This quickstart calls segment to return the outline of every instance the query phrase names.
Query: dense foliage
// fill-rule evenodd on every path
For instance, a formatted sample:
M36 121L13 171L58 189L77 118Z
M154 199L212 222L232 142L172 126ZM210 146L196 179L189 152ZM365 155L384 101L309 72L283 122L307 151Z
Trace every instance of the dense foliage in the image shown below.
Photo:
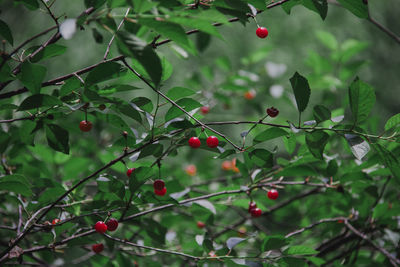
M325 54L312 51L304 61L306 67L290 74L290 79L283 81L287 66L265 61L275 48L267 44L274 34L258 20L260 14L279 7L293 17L292 7L302 6L325 19L332 1L361 20L368 20L400 44L397 36L371 18L367 0L280 0L85 0L85 9L71 17L55 10L59 0L14 0L0 3L50 17L53 25L41 25L41 32L29 32L29 38L18 41L12 25L0 19L0 35L3 40L0 68L0 148L2 168L0 174L0 265L67 266L338 266L400 266L399 187L400 172L399 147L400 114L393 114L387 122L370 119L376 99L375 89L358 74L368 61L358 55L374 45L350 38L341 43L331 32L317 31L315 37ZM177 73L173 62L201 58L214 38L223 38L221 32L231 24L241 24L264 44L249 54L234 55L240 58L240 66L232 63L224 51L211 61L202 63L201 68L184 68L185 74ZM69 49L80 50L73 41L76 35L91 35L93 41L84 45L102 48L97 60L71 72L66 68L50 69L51 63L59 60ZM171 83L172 76L182 75L181 83Z

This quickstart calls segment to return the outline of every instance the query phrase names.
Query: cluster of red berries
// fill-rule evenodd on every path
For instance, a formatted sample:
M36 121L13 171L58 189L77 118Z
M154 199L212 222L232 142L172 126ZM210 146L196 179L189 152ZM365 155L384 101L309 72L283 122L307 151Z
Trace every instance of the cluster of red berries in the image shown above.
M218 138L214 136L209 136L206 140L207 146L211 148L215 148L218 146L219 142ZM196 137L191 137L188 141L189 145L193 148L199 148L201 145L200 139Z
M95 231L99 233L103 234L107 231L115 231L118 227L118 222L116 219L112 218L105 223L102 221L98 221L94 226ZM96 253L99 253L103 251L104 247L105 246L101 243L96 244L92 245L92 251Z
M251 201L249 204L248 211L251 215L251 216L256 218L261 216L262 214L262 212L260 208L257 208L257 206L256 202ZM276 200L278 198L279 194L277 190L273 189L272 189L267 192L267 197L272 200Z
M166 194L167 190L165 186L165 182L163 180L159 179L158 179L156 180L155 180L153 184L154 192L156 195L160 196L164 196Z

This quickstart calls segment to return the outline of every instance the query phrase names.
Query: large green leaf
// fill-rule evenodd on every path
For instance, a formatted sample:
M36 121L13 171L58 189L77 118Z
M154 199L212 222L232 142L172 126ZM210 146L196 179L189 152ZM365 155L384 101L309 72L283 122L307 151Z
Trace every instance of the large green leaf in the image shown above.
M86 86L89 86L104 81L119 77L124 74L125 74L126 70L122 65L115 62L107 62L99 65L90 72L86 78L85 83Z
M166 95L171 99L174 100L174 101L184 97L190 96L196 94L194 93L197 93L190 89L182 87L174 87L170 89L169 90Z
M311 92L310 89L307 79L299 74L297 71L290 79L291 84L295 97L297 105L298 110L299 112L303 112L306 108L308 104Z
M389 168L394 177L396 178L399 183L400 179L400 163L398 159L396 157L391 151L379 144L374 144L373 147L378 154L382 163L388 168Z
M387 131L399 125L400 123L400 113L398 114L397 114L393 116L388 119L385 125L385 131Z
M33 195L31 194L33 194L31 189L25 184L21 182L17 181L2 181L1 177L0 179L0 190L4 190L12 192L23 195L28 197Z
M368 18L369 14L368 10L368 6L365 2L364 4L364 0L338 0L338 1L343 7L347 9L352 13L358 17L361 18L365 19Z
M20 105L18 109L18 110L22 111L24 110L28 110L41 107L52 107L58 105L62 105L62 102L57 98L49 95L41 94L36 94L26 98Z
M274 139L278 137L288 135L288 133L284 130L280 128L274 127L265 130L257 135L254 139L253 141L254 143L258 143Z
M271 235L273 236L268 236L264 239L262 247L262 251L266 251L280 249L280 248L289 244L289 240L283 236L277 235Z
M30 63L26 61L22 64L21 68L21 72L18 76L18 77L26 88L33 94L36 94L40 92L42 82L44 79L47 71L45 67L40 65Z
M12 45L13 45L13 37L10 29L8 25L2 20L0 20L0 36L1 36L6 40Z
M35 63L40 61L46 59L61 55L65 53L67 49L67 47L62 45L56 44L52 44L47 46L34 56L31 58L31 62ZM41 46L35 46L29 49L28 49L27 53L36 51Z
M306 141L308 148L313 155L317 158L322 160L323 158L323 153L325 146L326 145L328 141L329 135L323 131L314 131L310 133L306 132Z
M327 0L302 0L302 4L307 8L319 14L323 20L325 19L327 15L328 7Z
M313 116L317 123L318 123L331 119L331 112L329 109L322 105L315 105L313 109Z
M161 61L154 49L145 42L133 35L125 32L117 32L118 39L117 41L120 52L125 55L130 57L134 57L142 66L157 87L161 81L162 73L163 72L162 67ZM135 66L132 67L135 69Z
M193 99L189 98L184 98L182 99L181 99L176 102L177 104L188 112L196 108L198 108L202 106L200 103ZM167 112L165 116L165 121L168 121L173 119L185 113L177 107L176 106L172 106Z
M67 154L69 154L69 135L68 131L57 125L53 124L49 124L45 126L46 130L46 135L49 146L55 150Z
M299 246L292 246L288 248L285 252L288 255L313 255L318 253L318 251L317 251L312 248L305 246L297 245Z
M350 106L353 116L353 120L355 125L363 122L367 119L370 112L375 102L375 93L373 88L369 85L356 78L350 86L349 91L349 100Z

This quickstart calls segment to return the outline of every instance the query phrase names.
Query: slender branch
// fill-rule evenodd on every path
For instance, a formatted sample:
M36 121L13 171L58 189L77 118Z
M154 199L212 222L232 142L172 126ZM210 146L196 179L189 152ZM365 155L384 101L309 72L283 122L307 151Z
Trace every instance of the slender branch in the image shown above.
M340 220L344 221L348 219L349 218L343 217L335 217L337 218L332 218L322 219L307 226L300 229L294 231L290 233L285 236L287 238L291 237L291 236L299 234L307 230L311 229L320 224L326 223L329 222L337 222Z
M59 26L58 20L54 15L52 11L51 11L49 6L47 6L46 2L43 0L41 0L42 4L44 5L52 19L53 19L56 25Z
M393 256L385 249L384 248L377 245L370 239L364 234L359 231L351 225L348 221L349 220L344 220L344 222L347 228L352 232L367 242L384 255L388 258L392 265L396 267L400 265L400 260Z
M115 38L116 32L120 29L124 22L130 10L130 8L128 8L123 19L121 21L117 28L115 33L113 35L107 47L106 51L104 55L103 60L107 60L106 59L109 53L110 49L111 46Z
M385 33L395 41L399 44L400 44L400 37L398 36L394 33L378 22L370 16L368 16L368 21L370 22L377 27L382 31Z

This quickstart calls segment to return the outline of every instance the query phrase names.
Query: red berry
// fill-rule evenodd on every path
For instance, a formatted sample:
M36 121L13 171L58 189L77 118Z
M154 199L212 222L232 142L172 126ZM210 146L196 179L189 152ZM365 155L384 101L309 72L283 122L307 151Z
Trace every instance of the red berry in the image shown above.
M213 148L217 147L219 142L218 138L214 136L209 136L206 141L208 146L208 147Z
M257 208L257 206L256 202L250 202L249 204L248 211L250 214L252 210L256 208Z
M60 219L53 219L52 224L54 225L60 222Z
M268 30L264 27L258 27L256 31L256 35L260 38L264 38L268 36Z
M200 108L202 114L204 115L208 113L210 109L208 106L202 106L201 109Z
M136 168L129 168L126 173L128 177L130 177L132 173L135 169Z
M165 182L162 180L158 179L154 181L153 186L155 190L159 191L163 190L164 187L165 189Z
M79 125L80 130L84 132L89 132L92 128L92 123L89 121L83 120L85 121L81 121Z
M192 148L196 148L200 147L201 143L199 138L195 137L191 137L188 142L189 144Z
M164 196L165 195L167 190L165 186L164 188L160 190L154 189L154 193L159 196Z
M200 221L197 222L197 227L201 229L205 227L205 223Z
M92 245L92 251L96 253L99 253L103 251L104 247L105 246L101 243L97 244Z
M100 221L98 221L95 225L94 227L96 231L96 232L101 233L105 233L107 230L107 226L104 222Z
M278 198L279 194L277 190L273 189L272 189L270 190L269 190L267 194L268 198L274 200Z
M262 214L262 213L261 209L257 208L255 208L250 211L251 215L251 216L256 218L261 216Z
M110 219L106 222L107 228L107 230L111 231L115 231L117 229L118 225L118 221L116 219L112 218Z
M268 115L271 117L275 117L279 114L279 110L273 107L272 107L270 108L269 108L266 110Z
M248 100L254 99L256 95L256 91L254 90L250 90L246 92L245 91L244 97Z

